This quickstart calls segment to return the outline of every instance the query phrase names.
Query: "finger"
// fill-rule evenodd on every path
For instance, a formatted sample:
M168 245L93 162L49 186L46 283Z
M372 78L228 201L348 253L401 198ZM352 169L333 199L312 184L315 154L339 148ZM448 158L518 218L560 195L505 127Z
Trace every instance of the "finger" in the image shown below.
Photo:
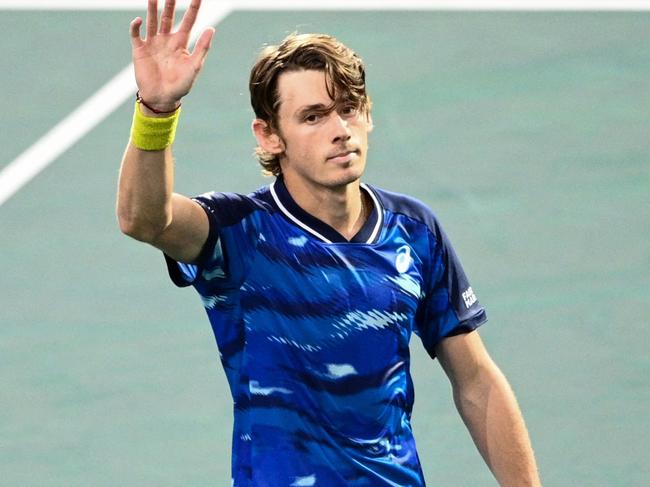
M175 0L166 0L160 21L160 33L170 33L173 26L175 13Z
M196 20L201 3L201 0L192 0L192 1L184 15L181 24L179 28L179 32L183 32L189 34Z
M191 57L195 62L199 70L201 68L204 62L210 48L213 37L215 32L214 28L210 27L203 31L196 43L193 51Z
M149 0L148 4L148 8L146 24L146 35L148 39L155 36L157 32L158 18L157 4L157 0Z
M142 20L139 16L131 22L130 27L130 34L132 46L133 48L137 48L141 46L143 42L140 36L140 28L142 24Z

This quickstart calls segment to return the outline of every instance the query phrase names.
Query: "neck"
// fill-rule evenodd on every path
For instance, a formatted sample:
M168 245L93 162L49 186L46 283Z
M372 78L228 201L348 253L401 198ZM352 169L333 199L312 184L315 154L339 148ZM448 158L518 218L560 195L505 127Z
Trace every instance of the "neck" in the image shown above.
M340 234L348 240L358 233L363 226L369 215L372 207L365 192L361 189L359 180L344 185L331 187L312 184L306 185L300 180L285 176L284 182L294 201L304 210L336 230Z

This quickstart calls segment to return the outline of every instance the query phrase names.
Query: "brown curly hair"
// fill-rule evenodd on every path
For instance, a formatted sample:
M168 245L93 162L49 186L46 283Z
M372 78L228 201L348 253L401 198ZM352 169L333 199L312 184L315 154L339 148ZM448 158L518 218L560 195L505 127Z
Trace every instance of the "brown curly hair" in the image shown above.
M292 33L279 44L265 47L261 52L251 71L249 82L251 104L256 117L266 122L271 130L278 131L278 112L280 104L278 89L278 78L283 72L303 70L316 70L325 71L328 95L337 103L343 101L355 104L361 112L369 113L371 102L366 90L364 65L362 59L353 51L332 36L321 34L302 34ZM279 155L268 153L258 146L254 151L265 174L277 176L281 174Z

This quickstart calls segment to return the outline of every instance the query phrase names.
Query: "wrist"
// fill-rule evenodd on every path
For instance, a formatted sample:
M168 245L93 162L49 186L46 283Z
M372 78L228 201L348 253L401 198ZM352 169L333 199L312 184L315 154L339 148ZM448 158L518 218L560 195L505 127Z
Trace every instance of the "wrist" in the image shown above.
M181 105L181 100L163 101L144 100L139 91L136 94L136 102L140 105L140 109L143 115L154 118L161 118L168 117L179 109Z
M172 145L174 139L181 109L180 106L171 113L165 114L156 114L155 117L146 115L142 110L143 106L141 102L136 102L131 130L131 136L130 141L133 146L139 149L149 151L154 151L163 150Z

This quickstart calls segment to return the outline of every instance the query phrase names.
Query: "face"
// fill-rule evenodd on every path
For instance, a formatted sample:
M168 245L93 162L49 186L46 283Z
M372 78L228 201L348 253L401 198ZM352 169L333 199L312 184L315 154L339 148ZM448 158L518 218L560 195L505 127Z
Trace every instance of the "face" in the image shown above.
M368 145L368 134L372 129L372 122L369 114L362 112L355 105L342 103L332 109L334 102L327 93L325 72L314 70L284 72L278 79L278 90L280 101L278 116L279 131L277 135L278 139L282 171L286 180L304 187L320 187L334 188L346 185L359 180L365 168Z

